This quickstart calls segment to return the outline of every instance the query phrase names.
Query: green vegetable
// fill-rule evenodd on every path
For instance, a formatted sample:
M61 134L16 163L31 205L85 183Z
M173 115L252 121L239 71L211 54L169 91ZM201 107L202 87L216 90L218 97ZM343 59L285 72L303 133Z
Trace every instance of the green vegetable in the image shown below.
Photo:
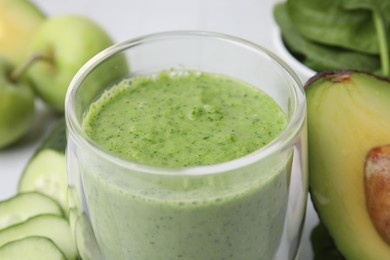
M10 226L4 229L0 230L0 247L10 242L29 237L34 236L39 236L48 238L53 241L69 260L76 259L78 258L77 248L71 234L71 230L67 221L63 218L57 215L43 214L31 218L21 223Z
M346 68L356 70L365 70L375 72L380 72L380 61L378 56L333 47L314 42L306 38L298 32L293 25L288 12L286 3L278 3L274 9L274 16L282 32L283 39L285 44L290 51L295 56L306 65L316 71L322 71L331 69L334 70L345 70Z
M383 75L390 76L390 59L389 55L390 39L390 34L388 34L390 27L390 1L386 0L343 0L345 8L352 11L365 10L369 11L371 13L372 21L374 25L376 36L372 41L377 43L377 47L381 58L382 72Z
M324 225L320 222L318 225L313 228L310 238L314 256L313 260L343 260L345 259L337 249L334 243L332 238L329 234L328 231Z
M287 2L275 5L274 16L281 29L283 38L287 46L303 63L317 71L354 69L363 70L390 77L389 47L390 37L388 33L390 29L390 1L386 0L287 0Z
M57 202L51 198L44 195L40 193L34 192L29 192L27 193L21 193L14 196L6 200L0 202L0 229L3 229L7 227L24 221L34 216L42 214L51 214L60 216L64 216L61 208Z
M60 119L51 133L47 136L42 145L37 150L26 166L20 179L18 187L19 192L23 192L38 191L56 200L62 207L65 213L67 212L67 179L65 155L66 140L65 119Z
M66 137L65 128L65 121L62 117L52 131L46 138L40 147L36 151L28 163L19 182L19 193L9 199L0 202L0 259L79 259L76 243L73 238L69 221L64 217L68 215L67 196L67 180L65 158Z
M0 259L10 260L14 259L33 260L39 259L40 260L64 260L66 259L64 255L61 251L50 239L44 237L34 236L21 239L10 242L0 247Z
M376 40L376 33L370 10L355 10L350 7L351 10L345 8L344 3L348 3L348 0L330 0L326 1L320 0L288 0L287 4L289 15L296 29L305 37L314 41L328 45L341 47L367 53L374 54L380 53ZM370 2L378 2L376 1L369 1Z

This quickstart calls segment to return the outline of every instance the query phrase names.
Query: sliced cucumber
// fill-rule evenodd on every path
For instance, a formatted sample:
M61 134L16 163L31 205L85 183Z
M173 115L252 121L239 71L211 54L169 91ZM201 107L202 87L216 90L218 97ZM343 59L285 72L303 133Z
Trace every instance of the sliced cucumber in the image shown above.
M51 214L60 216L64 216L62 210L60 206L56 201L49 197L40 193L34 192L29 192L27 193L21 193L7 200L0 202L0 229L3 229L7 227L24 221L34 216L42 214Z
M56 200L63 208L66 213L67 211L67 179L65 155L66 141L66 128L64 119L61 119L50 134L45 139L41 147L39 147L25 168L19 182L18 188L19 192L38 191Z
M69 223L64 218L54 215L41 215L30 218L24 222L6 228L0 231L0 247L12 241L18 240L32 236L40 236L48 238L54 242L60 249L63 252L67 259L77 259L78 253L70 230Z
M84 213L80 212L81 208L80 202L76 191L74 186L69 186L68 191L69 214L68 219L70 224L71 230L73 234L80 257L84 260L101 260L102 258L95 236L90 223Z
M65 212L67 208L67 186L66 163L64 154L61 153L54 150L44 149L39 152L29 163L20 180L19 185L19 192L23 192L36 191L41 192L57 201L64 208Z
M91 226L85 215L86 214L82 214L77 217L75 228L75 234L78 251L80 255L83 260L101 260L102 258L100 251Z
M33 236L10 242L0 247L0 259L5 260L16 260L20 259L27 260L66 260L65 255L61 251L49 238Z

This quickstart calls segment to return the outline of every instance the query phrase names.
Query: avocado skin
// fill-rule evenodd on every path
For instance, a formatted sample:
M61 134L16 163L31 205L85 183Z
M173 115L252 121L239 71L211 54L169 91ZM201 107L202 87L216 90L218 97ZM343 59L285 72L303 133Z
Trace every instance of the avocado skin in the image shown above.
M390 83L390 78L389 78L382 76L377 75L366 71L352 70L328 70L317 73L313 76L307 80L304 86L305 91L309 91L307 90L312 86L313 86L316 81L326 79L330 80L340 78L338 79L345 77L343 78L349 77L354 74L366 75L370 77L376 78L377 80L384 81Z

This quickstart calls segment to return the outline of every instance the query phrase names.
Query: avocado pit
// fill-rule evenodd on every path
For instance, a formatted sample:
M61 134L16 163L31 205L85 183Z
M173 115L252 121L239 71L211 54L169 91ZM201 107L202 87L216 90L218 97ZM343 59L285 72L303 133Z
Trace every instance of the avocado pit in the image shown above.
M371 220L377 231L385 242L390 246L390 145L385 145L371 149L367 155L365 163L365 168L364 181L366 202L367 210L370 216Z

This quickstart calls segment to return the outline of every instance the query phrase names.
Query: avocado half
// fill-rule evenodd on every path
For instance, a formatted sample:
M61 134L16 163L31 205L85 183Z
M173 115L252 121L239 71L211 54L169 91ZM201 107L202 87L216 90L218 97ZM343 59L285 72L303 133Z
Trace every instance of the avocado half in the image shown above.
M305 89L307 97L308 120L309 158L309 185L312 201L321 221L327 228L340 252L348 259L357 260L376 259L374 260L390 259L390 246L381 236L369 212L367 202L365 168L367 156L372 149L390 144L390 83L387 79L356 71L331 71L317 74L306 83ZM376 194L371 192L369 196Z

